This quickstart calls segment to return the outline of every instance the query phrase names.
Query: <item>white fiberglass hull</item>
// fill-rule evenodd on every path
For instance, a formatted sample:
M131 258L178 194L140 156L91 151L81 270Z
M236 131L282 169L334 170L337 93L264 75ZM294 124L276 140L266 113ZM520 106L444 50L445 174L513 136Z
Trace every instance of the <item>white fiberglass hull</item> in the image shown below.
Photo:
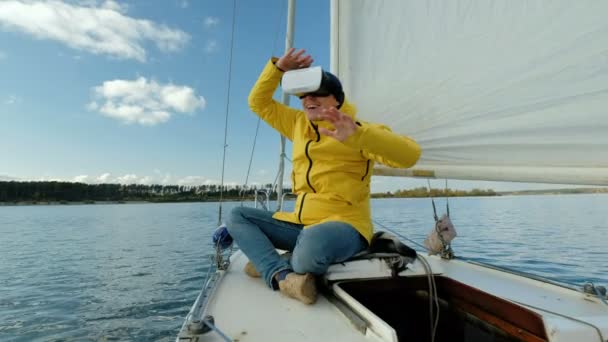
M378 259L354 261L332 266L325 279L330 286L330 294L320 296L316 304L308 306L269 290L260 278L249 278L242 270L248 259L239 251L231 257L231 265L227 271L219 271L213 284L204 296L199 297L187 319L177 341L226 341L222 334L235 341L398 341L399 332L342 288L340 284L354 280L391 278L391 270L384 261ZM543 336L539 339L523 331L520 340L562 342L580 341L605 342L608 338L608 306L597 297L551 283L498 269L459 260L447 261L437 257L426 257L436 278L452 287L458 284L471 289L477 294L494 298L515 307L520 307L538 317L542 331L537 333ZM220 332L211 331L200 335L188 333L188 325L192 320L201 319L208 315L213 316L215 326ZM420 279L426 274L421 262L417 259L413 264L409 264L406 270L399 273L399 280ZM491 315L495 325L517 332L517 328ZM391 305L390 297L386 305Z

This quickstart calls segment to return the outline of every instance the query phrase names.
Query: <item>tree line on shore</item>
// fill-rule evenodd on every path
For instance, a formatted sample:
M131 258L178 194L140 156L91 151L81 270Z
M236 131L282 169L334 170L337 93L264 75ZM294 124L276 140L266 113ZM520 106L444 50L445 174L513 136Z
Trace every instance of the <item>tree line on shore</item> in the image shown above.
M451 197L474 196L496 196L501 195L490 189L473 189L469 191L450 189L429 189L425 187L418 187L418 188L403 190L398 190L394 192L378 193L372 194L372 198L402 198L406 197L410 198L427 197Z
M43 181L29 181L25 182L11 181L0 181L0 202L16 203L23 202L35 203L42 202L94 202L107 201L120 202L124 201L177 202L218 201L221 197L226 200L252 200L258 190L270 193L271 199L276 199L276 192L272 184L266 184L262 186L221 186L217 184L189 186L184 185L100 184L89 184L73 182ZM372 194L372 198L426 197L459 196L494 196L498 194L492 190L474 189L470 191L447 189L429 189L421 187L413 189L391 192ZM292 189L284 189L286 193Z
M256 192L260 190L266 191L272 189L272 184L267 184L263 186L222 186L214 184L193 186L181 185L162 185L156 184L152 185L132 184L88 184L75 182L37 181L20 182L14 181L0 181L0 202L85 202L108 201L118 202L125 201L172 202L217 201L221 197L227 200L246 199L253 199ZM287 193L291 189L285 189Z

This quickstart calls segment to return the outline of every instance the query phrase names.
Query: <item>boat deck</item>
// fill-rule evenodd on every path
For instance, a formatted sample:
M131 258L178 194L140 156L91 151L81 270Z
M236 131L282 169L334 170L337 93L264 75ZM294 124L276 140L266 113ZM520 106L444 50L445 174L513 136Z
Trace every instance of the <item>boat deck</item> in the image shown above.
M242 270L248 259L242 253L237 252L231 256L231 264L228 271L222 272L213 291L205 295L210 298L204 309L197 299L198 306L214 318L215 326L228 338L234 341L385 341L397 341L398 337L395 329L355 299L339 288L340 281L375 279L390 279L391 271L387 264L379 259L354 261L333 265L325 276L333 284L332 288L337 299L320 295L315 305L308 306L269 289L261 279L248 277ZM545 324L541 327L550 342L591 341L605 341L608 334L608 306L595 297L554 284L486 266L459 260L446 261L436 257L426 257L435 276L457 282L504 300L510 301L537 313ZM180 342L217 341L227 341L219 333L211 331L202 335L181 335ZM398 275L404 278L426 276L421 261L417 260Z
M313 305L306 305L284 296L278 291L271 291L261 279L248 277L242 270L248 260L242 253L235 253L231 259L231 265L229 271L225 272L216 291L208 303L207 314L214 316L215 326L231 339L235 341L319 341L319 336L323 336L326 341L380 341L372 335L366 336L354 329L352 323L336 307L323 296L319 296L317 303ZM208 332L199 341L226 341L220 335L214 332Z

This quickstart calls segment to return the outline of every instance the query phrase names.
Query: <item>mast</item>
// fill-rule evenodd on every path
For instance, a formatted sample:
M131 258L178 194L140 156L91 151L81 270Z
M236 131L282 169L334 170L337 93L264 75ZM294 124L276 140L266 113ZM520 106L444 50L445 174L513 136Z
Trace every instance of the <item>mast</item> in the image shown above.
M338 32L339 24L339 4L338 0L331 0L330 7L330 72L339 77L341 76L338 68L339 64L339 36Z
M279 168L277 180L277 211L282 210L283 204L283 183L284 175L285 153L285 145L286 141L285 137L281 135L280 138L280 151ZM285 52L293 47L295 15L295 0L288 0L287 19L287 26L285 44ZM282 101L287 107L289 104L289 95L283 92L282 97Z

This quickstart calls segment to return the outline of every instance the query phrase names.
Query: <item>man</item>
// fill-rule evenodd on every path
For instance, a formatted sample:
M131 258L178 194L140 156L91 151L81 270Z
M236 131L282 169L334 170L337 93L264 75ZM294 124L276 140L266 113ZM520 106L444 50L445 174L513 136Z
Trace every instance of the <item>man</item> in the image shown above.
M412 139L392 133L387 127L355 120L355 107L347 102L339 80L332 74L324 71L320 87L317 91L300 95L303 110L294 109L274 101L272 97L285 71L310 67L314 60L302 50L295 52L292 48L279 59L273 58L265 67L249 95L249 107L266 122L293 142L293 155L292 190L298 195L294 212L271 212L245 207L237 207L231 213L228 231L250 261L245 270L252 277L260 274L270 287L306 304L314 304L317 295L314 276L324 274L331 264L344 261L366 248L373 234L370 209L370 179L374 161L394 167L412 167L421 155L420 147ZM291 260L278 256L277 249L292 251Z

